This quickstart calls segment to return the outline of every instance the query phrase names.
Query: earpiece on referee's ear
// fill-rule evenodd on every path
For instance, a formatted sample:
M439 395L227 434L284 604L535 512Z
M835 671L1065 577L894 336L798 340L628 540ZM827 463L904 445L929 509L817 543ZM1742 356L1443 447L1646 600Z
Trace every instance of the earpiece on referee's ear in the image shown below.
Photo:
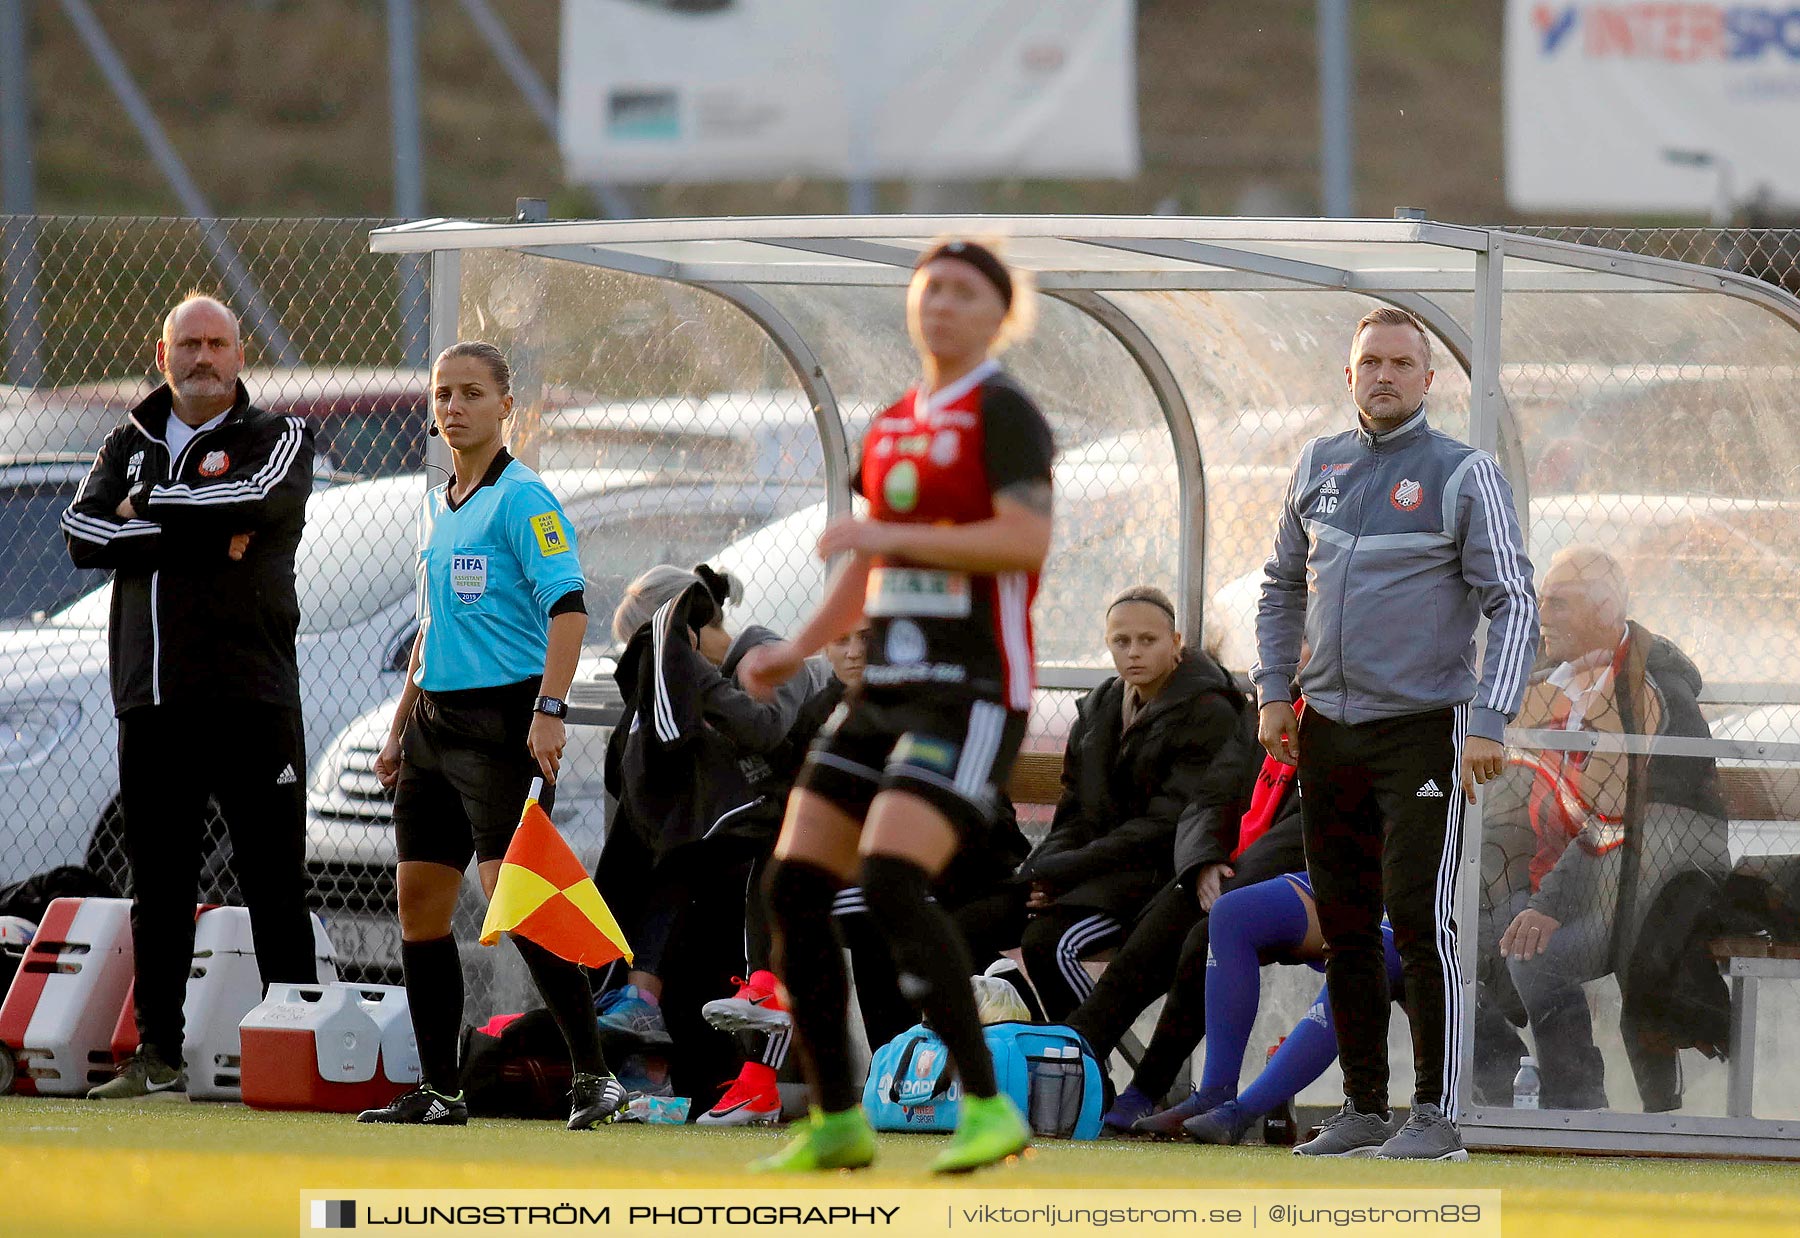
M438 437L440 433L439 429L434 422L429 425L428 432L429 436L434 437Z

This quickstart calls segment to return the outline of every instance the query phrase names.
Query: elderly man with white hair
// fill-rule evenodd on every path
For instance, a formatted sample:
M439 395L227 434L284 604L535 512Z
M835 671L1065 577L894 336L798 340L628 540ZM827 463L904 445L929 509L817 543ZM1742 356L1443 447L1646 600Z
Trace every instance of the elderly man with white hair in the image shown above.
M1626 1045L1647 1112L1679 1107L1680 1089L1674 1055L1662 1038L1635 1035L1631 1024L1656 1021L1661 994L1634 991L1630 968L1636 947L1663 927L1645 927L1659 893L1682 871L1721 871L1725 866L1724 812L1712 759L1601 750L1591 752L1532 750L1512 755L1532 776L1524 801L1533 839L1525 886L1513 894L1498 948L1533 1028L1546 1108L1605 1108L1607 1103L1601 1055L1595 1043L1584 983L1616 971L1624 992ZM1701 674L1677 646L1628 618L1629 592L1623 566L1602 548L1576 544L1554 555L1539 586L1543 659L1519 714L1521 727L1633 736L1709 737L1699 706ZM1482 1054L1494 1056L1495 1045L1477 1045Z

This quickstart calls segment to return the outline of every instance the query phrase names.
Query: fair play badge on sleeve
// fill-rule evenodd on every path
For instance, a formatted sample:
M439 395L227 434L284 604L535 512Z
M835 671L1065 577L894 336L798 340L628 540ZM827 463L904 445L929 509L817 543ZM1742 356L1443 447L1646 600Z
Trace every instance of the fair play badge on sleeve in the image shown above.
M488 573L488 556L484 554L453 554L451 561L451 587L456 597L465 604L471 604L479 600L485 593Z

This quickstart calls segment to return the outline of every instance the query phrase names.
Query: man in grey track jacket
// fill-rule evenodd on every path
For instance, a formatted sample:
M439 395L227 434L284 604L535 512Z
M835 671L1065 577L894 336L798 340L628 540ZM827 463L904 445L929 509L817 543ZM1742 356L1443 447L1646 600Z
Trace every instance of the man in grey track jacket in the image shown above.
M1455 900L1465 801L1503 768L1503 728L1518 710L1539 643L1536 603L1510 487L1492 457L1429 426L1424 403L1432 378L1429 341L1421 324L1403 311L1383 307L1358 322L1345 375L1360 417L1357 429L1308 442L1295 469L1265 574L1257 622L1259 738L1272 756L1299 766L1308 869L1327 946L1327 979L1345 1079L1346 1105L1299 1154L1465 1160L1459 1136L1442 1107L1455 1097L1462 1021ZM1388 997L1379 926L1385 907L1403 963L1417 1075L1411 1119L1389 1137L1386 1036ZM1483 614L1490 624L1481 673L1476 672L1474 633ZM1297 724L1291 699L1295 680L1309 707ZM1312 658L1298 669L1303 636Z

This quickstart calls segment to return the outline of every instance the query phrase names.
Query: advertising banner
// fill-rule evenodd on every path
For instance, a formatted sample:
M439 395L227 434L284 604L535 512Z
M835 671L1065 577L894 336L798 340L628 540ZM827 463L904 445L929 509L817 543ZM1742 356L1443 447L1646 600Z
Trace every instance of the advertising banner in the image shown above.
M570 178L626 184L776 179L783 177L959 179L1013 176L1130 178L1138 169L1132 5L1129 0L905 0L884 4L845 0L568 0L563 4L560 138Z
M1699 211L1756 197L1800 205L1800 5L1772 0L1754 4L1508 1L1505 23L1505 150L1508 201L1522 210Z

